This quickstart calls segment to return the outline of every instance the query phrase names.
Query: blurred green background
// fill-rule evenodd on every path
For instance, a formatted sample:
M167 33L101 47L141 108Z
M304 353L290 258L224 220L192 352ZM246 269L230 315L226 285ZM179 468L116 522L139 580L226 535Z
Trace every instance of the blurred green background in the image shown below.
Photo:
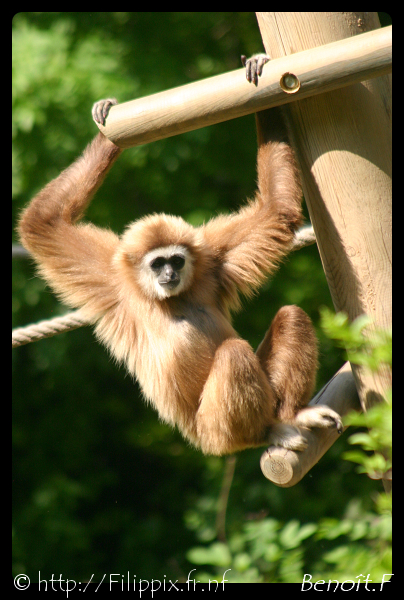
M263 478L259 466L262 449L239 453L227 504L225 495L233 464L224 458L205 457L187 445L177 432L160 423L155 412L143 403L137 386L96 341L89 326L13 350L13 572L28 574L34 582L38 572L49 579L54 572L81 581L107 573L137 573L139 578L185 578L198 561L201 565L223 564L193 555L192 546L208 547L219 538L218 551L229 548L233 576L240 580L290 581L290 572L298 564L297 576L325 566L324 553L346 544L344 538L319 542L298 532L307 524L329 519L334 523L372 513L372 495L381 489L380 483L356 474L354 465L339 458L347 443L344 435L302 482L292 489L280 489ZM34 12L16 14L13 21L13 232L20 209L51 179L72 162L97 132L91 118L91 106L97 99L114 96L126 101L241 67L240 55L264 50L254 13L192 13ZM196 226L211 216L234 209L255 190L256 139L254 117L250 116L124 151L87 212L88 220L119 232L132 220L154 211L179 214ZM284 304L300 304L318 326L320 306L333 306L315 245L292 254L253 300L246 303L234 320L237 331L256 348L277 310ZM35 273L31 260L13 260L13 327L20 326L67 312ZM346 359L319 330L321 348L318 390ZM255 556L250 541L258 537L277 547L280 552ZM378 560L380 548L359 537L357 551ZM227 547L222 524L226 505Z

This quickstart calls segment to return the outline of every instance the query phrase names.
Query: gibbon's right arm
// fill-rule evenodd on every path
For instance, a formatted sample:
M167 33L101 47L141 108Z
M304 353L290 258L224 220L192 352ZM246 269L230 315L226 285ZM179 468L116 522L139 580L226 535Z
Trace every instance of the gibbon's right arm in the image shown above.
M257 163L258 181L258 190L254 199L229 216L220 216L206 224L205 233L210 245L214 247L223 265L221 275L224 292L228 298L234 298L237 290L248 296L255 290L278 265L284 256L289 252L295 232L302 221L302 195L299 175L293 152L288 140L288 136L281 109L273 108L256 113L258 145Z
M118 237L109 230L101 229L89 224L76 224L95 193L102 183L110 167L122 151L105 137L100 132L75 162L52 181L35 197L23 212L19 223L18 230L21 242L37 261L41 274L68 305L87 309L87 315L92 316L109 308L114 302L111 278L111 258L119 241Z
M302 221L302 195L299 174L295 160L294 153L290 145L281 107L257 112L256 117L258 144L257 164L258 180L258 189L255 198L237 212L227 216L221 216L209 222L205 227L205 235L210 245L215 248L223 266L221 273L222 290L232 306L238 308L237 291L248 296L256 289L275 268L290 249L295 232ZM247 60L242 56L242 63L246 68L246 77L249 82L257 85L268 56L259 54Z

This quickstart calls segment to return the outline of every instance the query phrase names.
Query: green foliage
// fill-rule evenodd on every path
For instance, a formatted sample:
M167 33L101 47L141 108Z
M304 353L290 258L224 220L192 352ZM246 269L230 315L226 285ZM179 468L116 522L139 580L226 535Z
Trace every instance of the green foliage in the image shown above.
M392 468L391 454L392 444L392 410L391 397L388 402L372 407L366 414L349 414L346 419L346 424L361 427L366 427L368 431L363 431L350 436L348 442L353 445L362 446L359 449L345 452L343 456L346 460L350 460L359 464L358 472L362 473L366 473L373 479L379 479ZM370 456L365 452L371 452Z
M371 573L373 582L382 581L384 573L391 573L391 520L389 514L376 515L371 512L365 513L359 503L353 501L347 508L346 514L342 519L322 518L316 523L301 523L296 519L283 523L275 519L268 519L244 524L240 531L231 535L227 543L214 542L208 546L191 548L186 555L192 565L206 565L203 569L197 568L195 579L204 582L215 579L220 581L226 569L226 579L232 582L255 583L263 582L278 583L293 583L302 582L305 573L310 573L314 581L333 579L341 581L353 579L361 573Z
M321 325L327 336L337 342L339 346L346 349L347 353L347 359L352 363L363 366L373 371L377 371L382 364L392 365L392 335L390 331L379 330L371 329L371 339L369 339L370 332L368 331L372 321L368 315L362 315L350 323L346 314L342 312L335 314L325 307L321 311Z
M373 479L380 479L391 467L392 429L392 412L391 393L389 389L386 393L386 402L372 407L365 413L352 413L345 418L345 424L366 428L366 430L349 436L349 443L361 448L343 453L344 458L359 464L358 472L367 474ZM353 363L369 369L376 372L384 365L392 366L392 347L391 332L374 329L370 330L371 320L367 315L363 315L350 324L347 317L344 313L332 314L328 309L322 309L321 314L323 327L327 334L334 339L347 350L348 359Z

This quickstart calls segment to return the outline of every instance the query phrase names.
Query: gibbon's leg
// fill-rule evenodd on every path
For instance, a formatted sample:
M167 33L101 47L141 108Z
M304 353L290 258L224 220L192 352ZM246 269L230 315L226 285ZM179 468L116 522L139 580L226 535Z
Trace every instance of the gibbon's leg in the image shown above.
M317 340L313 326L309 317L301 308L292 305L283 307L279 310L256 353L261 365L267 376L276 399L275 418L283 423L288 423L305 428L318 427L336 427L338 431L342 432L342 423L338 414L327 406L306 407L309 401L314 388L317 369ZM277 445L284 445L282 441L276 440ZM290 434L285 430L286 438Z
M258 358L246 341L236 338L231 338L224 341L216 350L212 367L202 393L200 404L195 417L197 442L205 454L219 455L232 453L245 448L264 445L268 436L268 426L275 421L274 414L276 399L268 380L260 365Z
M205 454L221 455L233 453L247 448L265 445L277 445L296 451L301 451L306 447L306 443L295 423L291 424L277 422L275 413L277 400L266 374L262 368L258 357L245 340L232 338L224 341L216 351L212 368L203 390L199 407L195 416L196 434L193 438Z
M293 419L297 412L309 402L311 394L314 388L317 369L317 339L310 319L304 311L296 306L284 306L277 313L271 325L256 352L262 367L266 373L277 400L276 415L280 421L289 421Z

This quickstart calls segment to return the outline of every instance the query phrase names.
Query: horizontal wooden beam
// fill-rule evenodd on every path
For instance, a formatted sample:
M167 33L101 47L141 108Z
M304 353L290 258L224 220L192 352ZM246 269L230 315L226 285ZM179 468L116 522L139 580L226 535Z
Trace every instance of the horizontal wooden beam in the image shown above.
M99 125L100 131L113 142L123 148L140 145L242 116L268 108L329 91L390 72L392 67L392 26L372 31L271 61L265 65L263 74L257 87L246 81L244 68L152 95L120 104L111 107L105 126Z
M279 447L271 446L263 453L260 461L261 469L265 477L280 487L291 487L297 484L320 459L330 447L340 437L336 429L322 429L316 428L312 430L300 429L308 444L307 448L301 452L296 452ZM327 405L335 411L342 417L352 410L361 411L360 404L353 375L348 361L322 389L312 400L308 405Z

